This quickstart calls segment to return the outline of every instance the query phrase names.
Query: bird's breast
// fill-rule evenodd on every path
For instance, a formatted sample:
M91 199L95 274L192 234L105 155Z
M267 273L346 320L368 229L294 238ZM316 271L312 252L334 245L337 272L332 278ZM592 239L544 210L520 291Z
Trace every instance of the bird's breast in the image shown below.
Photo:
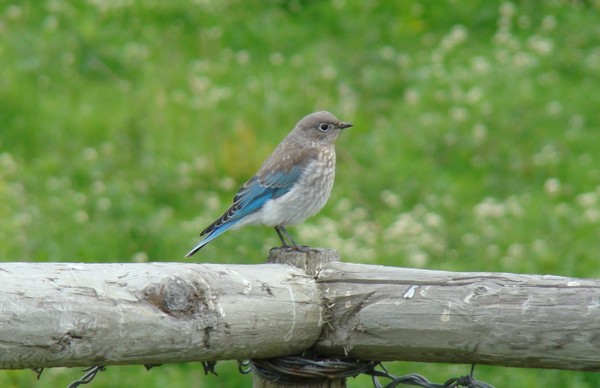
M276 199L268 201L261 211L263 224L270 226L296 224L315 214L320 211L327 201L329 197L333 186L335 175L335 151L322 152L319 157L314 159L306 165L299 179L290 190L288 193Z

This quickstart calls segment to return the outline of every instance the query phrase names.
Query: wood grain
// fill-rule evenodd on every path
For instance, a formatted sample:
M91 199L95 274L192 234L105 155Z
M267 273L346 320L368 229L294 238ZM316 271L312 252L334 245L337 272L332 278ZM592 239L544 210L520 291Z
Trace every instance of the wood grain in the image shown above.
M316 347L318 351L327 354L345 354L362 359L485 364L523 367L580 370L600 370L600 281L595 279L578 279L552 276L499 273L461 273L330 262L319 274L317 281L323 291L328 308L328 323Z
M257 266L166 263L130 264L0 263L0 368L11 369L38 367L105 365L112 364L156 364L191 361L257 358L298 353L312 346L320 334L321 310L320 296L313 279L297 269L282 265L265 265Z

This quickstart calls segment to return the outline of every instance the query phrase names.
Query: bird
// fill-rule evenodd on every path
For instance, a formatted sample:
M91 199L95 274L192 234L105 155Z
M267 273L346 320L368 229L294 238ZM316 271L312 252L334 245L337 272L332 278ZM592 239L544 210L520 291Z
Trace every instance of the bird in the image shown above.
M335 149L335 141L343 130L354 125L341 121L328 111L318 111L310 114L302 118L262 164L257 173L242 186L233 199L233 204L216 220L200 233L201 241L185 256L189 258L211 241L230 229L236 229L246 225L263 225L274 228L283 246L303 250L288 232L286 226L300 223L319 212L325 205L330 195L334 182L336 158Z

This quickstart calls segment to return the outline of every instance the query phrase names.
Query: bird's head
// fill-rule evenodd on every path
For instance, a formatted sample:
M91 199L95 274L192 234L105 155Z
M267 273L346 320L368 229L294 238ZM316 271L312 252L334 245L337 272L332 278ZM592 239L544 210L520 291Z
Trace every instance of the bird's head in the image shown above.
M332 114L326 111L320 111L307 115L298 122L294 130L297 136L310 142L327 143L334 143L337 138L343 129L351 127L351 123L342 122Z

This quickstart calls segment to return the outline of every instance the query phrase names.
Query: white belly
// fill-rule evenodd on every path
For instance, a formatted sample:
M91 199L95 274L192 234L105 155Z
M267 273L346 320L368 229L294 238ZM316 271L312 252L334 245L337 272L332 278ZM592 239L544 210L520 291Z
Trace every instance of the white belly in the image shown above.
M331 158L315 161L307 167L299 180L289 192L279 198L267 202L260 212L261 223L268 226L285 226L299 223L319 212L326 203L329 197L334 183L335 167L335 156Z

